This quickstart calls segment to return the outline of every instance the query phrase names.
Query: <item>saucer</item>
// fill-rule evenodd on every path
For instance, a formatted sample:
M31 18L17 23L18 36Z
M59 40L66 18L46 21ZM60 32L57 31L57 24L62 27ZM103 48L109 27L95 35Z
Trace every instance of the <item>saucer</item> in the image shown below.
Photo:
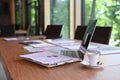
M82 61L81 64L87 67L94 68L100 68L101 66L99 64L95 65L90 65L88 61Z

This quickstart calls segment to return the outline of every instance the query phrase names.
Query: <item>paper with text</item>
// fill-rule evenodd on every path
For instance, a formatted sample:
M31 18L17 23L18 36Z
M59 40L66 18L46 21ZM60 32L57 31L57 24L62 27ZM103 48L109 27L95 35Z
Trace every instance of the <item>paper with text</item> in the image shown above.
M80 61L78 58L74 58L62 55L50 52L46 51L43 52L35 53L23 55L21 55L19 56L23 58L31 61L42 65L48 67L52 67L64 64L73 62Z

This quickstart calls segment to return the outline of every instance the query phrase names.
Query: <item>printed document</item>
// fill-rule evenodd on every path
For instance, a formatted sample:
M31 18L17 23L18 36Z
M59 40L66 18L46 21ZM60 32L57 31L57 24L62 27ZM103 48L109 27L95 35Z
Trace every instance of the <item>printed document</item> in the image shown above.
M56 53L48 52L50 51L46 51L42 52L35 53L22 55L19 56L25 59L39 64L47 67L52 67L61 65L74 62L79 61L81 61L77 58L75 58L62 55Z

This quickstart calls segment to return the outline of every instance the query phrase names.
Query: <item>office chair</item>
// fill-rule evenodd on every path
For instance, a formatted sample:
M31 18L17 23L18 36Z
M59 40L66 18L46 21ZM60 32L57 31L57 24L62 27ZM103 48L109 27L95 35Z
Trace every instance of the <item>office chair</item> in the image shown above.
M0 28L0 36L3 37L8 37L15 36L15 27L11 25L1 25Z
M61 33L63 25L47 25L47 27L44 33L42 34L45 35L47 39L52 39L61 38Z
M15 27L15 30L20 30L21 25L19 24L10 24Z
M109 44L110 37L111 35L112 27L108 26L96 26L96 28L92 39L91 42L93 42L105 44ZM81 25L77 26L77 29L75 31L75 35L74 39L82 40L84 34L87 26L85 25L83 25L79 26Z

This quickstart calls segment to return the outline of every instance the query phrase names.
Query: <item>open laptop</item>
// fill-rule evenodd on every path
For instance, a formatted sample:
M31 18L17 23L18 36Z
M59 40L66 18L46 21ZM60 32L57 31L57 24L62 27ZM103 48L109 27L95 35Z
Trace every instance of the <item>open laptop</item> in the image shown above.
M87 27L84 35L79 49L75 50L61 50L60 54L72 57L79 58L81 62L84 58L84 56L88 48L90 42L94 33L96 26L97 20L90 20Z
M82 42L78 51L79 58L83 60L84 58L84 56L87 50L89 44L91 40L95 30L96 26L97 20L90 20L88 24L87 28L83 37Z

